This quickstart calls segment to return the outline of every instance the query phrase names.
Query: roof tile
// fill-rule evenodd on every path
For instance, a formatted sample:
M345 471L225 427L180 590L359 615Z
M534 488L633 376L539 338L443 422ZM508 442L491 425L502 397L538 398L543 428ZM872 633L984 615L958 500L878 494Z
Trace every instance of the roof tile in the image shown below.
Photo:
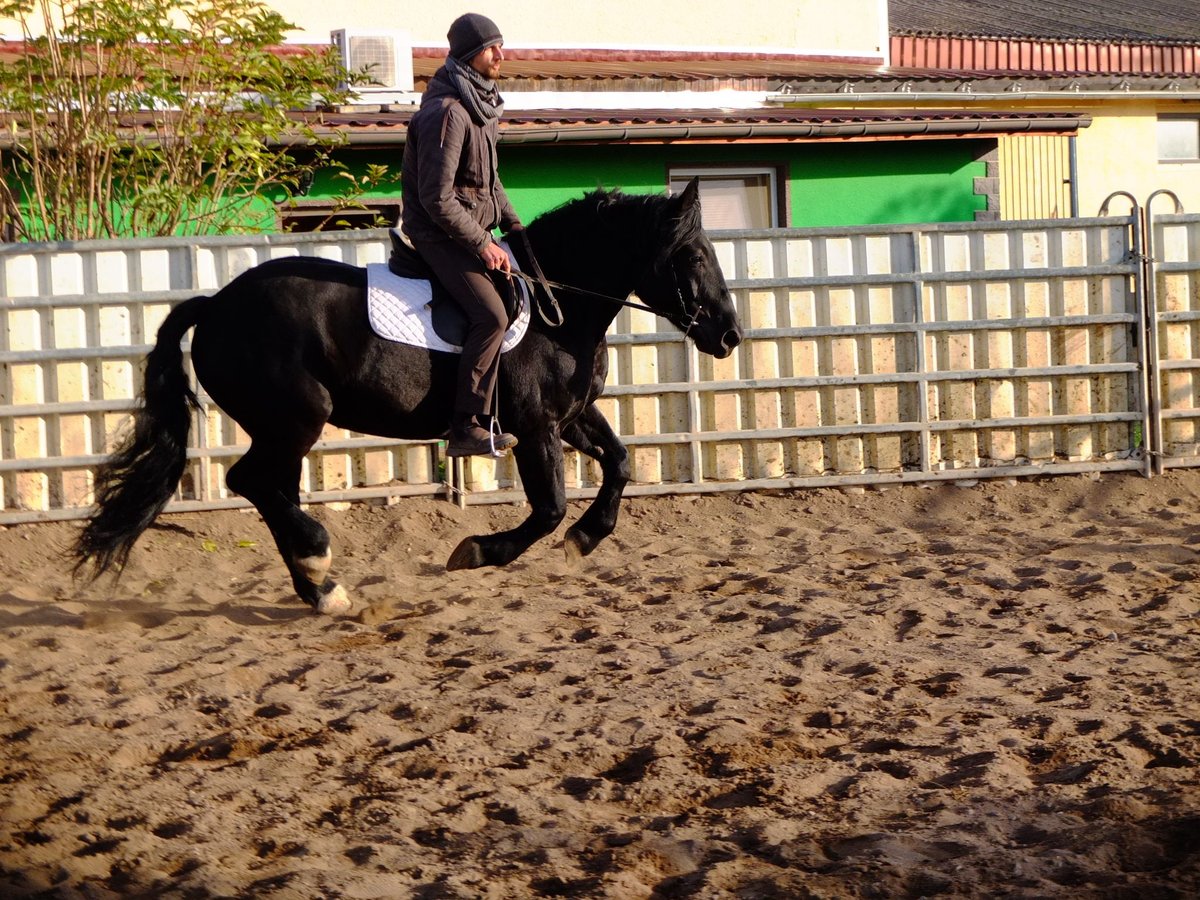
M985 4L969 0L889 0L889 28L892 34L918 34L1057 39L1062 40L1200 43L1200 20L1196 0L1017 0L989 0Z

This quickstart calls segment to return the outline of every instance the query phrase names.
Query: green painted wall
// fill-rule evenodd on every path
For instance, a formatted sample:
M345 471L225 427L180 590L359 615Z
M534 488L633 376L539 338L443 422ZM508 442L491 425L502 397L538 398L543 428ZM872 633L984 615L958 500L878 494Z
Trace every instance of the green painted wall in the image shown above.
M985 198L974 193L974 179L986 175L985 163L977 161L991 142L962 140L736 145L646 145L501 147L501 176L518 213L526 220L597 187L620 188L630 193L664 191L669 164L706 165L726 163L779 164L788 174L788 226L799 227L918 223L973 220L975 211L987 208ZM342 159L356 168L368 161L386 164L398 174L401 152L347 153ZM310 196L317 197L324 186L319 180Z
M666 188L668 165L704 166L725 164L777 165L787 173L788 227L807 227L973 221L975 212L986 208L986 198L974 194L974 179L986 175L985 163L976 161L995 142L960 140L886 142L736 145L713 145L501 146L501 176L518 213L525 221L595 188L619 188L629 193L661 192ZM397 198L403 148L370 150L346 149L337 156L352 174L361 175L369 164L388 166L387 178L362 196L364 200ZM245 210L246 231L275 230L277 196L263 196ZM320 173L302 200L327 200L345 192L347 184L333 169Z
M501 148L501 177L519 214L527 219L596 186L619 187L629 192L660 191L666 187L668 164L704 165L725 163L782 164L788 177L788 225L792 227L887 224L973 220L975 211L987 208L985 198L974 193L974 179L986 175L985 163L975 161L985 148L977 141L927 141L830 144L714 146L648 146Z
M986 209L986 197L975 194L974 179L986 176L986 163L977 160L990 146L980 141L926 141L909 143L881 142L840 145L804 145L795 160L791 176L792 223L797 227L973 221L975 212Z

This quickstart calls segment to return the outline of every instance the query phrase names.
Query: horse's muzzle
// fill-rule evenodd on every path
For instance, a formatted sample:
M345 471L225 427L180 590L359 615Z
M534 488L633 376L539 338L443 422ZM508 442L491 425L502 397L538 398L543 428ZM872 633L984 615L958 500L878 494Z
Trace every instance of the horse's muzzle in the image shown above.
M729 356L737 346L739 346L743 339L740 329L733 328L728 330L722 335L718 351L714 353L715 358L723 359Z

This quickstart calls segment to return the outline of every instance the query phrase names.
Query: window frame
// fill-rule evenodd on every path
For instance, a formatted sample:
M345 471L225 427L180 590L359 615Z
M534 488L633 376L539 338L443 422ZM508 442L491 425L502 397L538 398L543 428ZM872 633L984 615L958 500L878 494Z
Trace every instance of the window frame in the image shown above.
M788 203L789 189L788 168L786 163L761 160L741 162L687 163L669 163L666 167L665 181L669 190L673 180L689 180L698 175L703 182L704 177L727 178L742 175L767 175L769 179L768 194L770 201L769 213L771 222L767 227L772 229L788 227Z
M1200 115L1182 113L1178 114L1159 114L1156 119L1156 160L1161 165L1192 165L1200 163ZM1196 131L1197 151L1196 156L1182 157L1162 157L1161 136L1158 129L1159 124L1168 121L1177 122L1181 121L1190 122Z
M309 198L289 200L276 205L276 227L279 232L302 233L313 233L308 229L288 228L289 222L304 220L320 219L333 213L337 204L334 199ZM381 216L392 225L398 225L402 202L400 197L392 198L372 198L361 200L360 205L366 208L345 208L337 211L336 216L352 221L368 216ZM384 227L389 226L372 223L347 228L335 227L332 221L324 232L332 232Z

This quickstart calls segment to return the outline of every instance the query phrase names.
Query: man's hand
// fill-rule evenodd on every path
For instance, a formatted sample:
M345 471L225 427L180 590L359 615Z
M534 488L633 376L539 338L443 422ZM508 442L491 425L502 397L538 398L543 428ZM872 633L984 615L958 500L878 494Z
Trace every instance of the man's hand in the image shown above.
M479 254L487 269L492 270L500 269L507 275L511 275L511 266L509 258L502 248L494 241L490 241Z

